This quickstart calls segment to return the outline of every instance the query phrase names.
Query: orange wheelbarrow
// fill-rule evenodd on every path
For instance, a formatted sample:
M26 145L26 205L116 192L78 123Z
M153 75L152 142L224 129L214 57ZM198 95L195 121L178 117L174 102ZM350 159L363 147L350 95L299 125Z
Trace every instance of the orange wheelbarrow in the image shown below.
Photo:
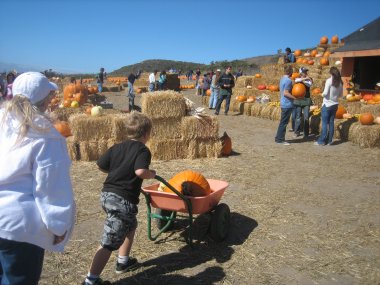
M158 191L159 182L148 186L142 187L142 192L145 197L147 206L148 230L148 236L150 240L154 241L164 232L170 229L177 217L187 218L188 222L188 233L185 237L187 243L192 246L193 242L192 231L193 215L199 215L208 213L211 214L211 221L209 227L209 232L212 239L219 242L224 240L228 235L230 220L230 210L227 204L222 203L218 204L225 190L228 186L227 182L219 180L207 179L210 185L212 191L209 195L201 197L192 197L184 195L178 191L160 176L156 175L155 179L161 182L175 193L164 192ZM152 235L152 219L155 219L159 230L156 234ZM156 208L155 213L153 213L151 207Z

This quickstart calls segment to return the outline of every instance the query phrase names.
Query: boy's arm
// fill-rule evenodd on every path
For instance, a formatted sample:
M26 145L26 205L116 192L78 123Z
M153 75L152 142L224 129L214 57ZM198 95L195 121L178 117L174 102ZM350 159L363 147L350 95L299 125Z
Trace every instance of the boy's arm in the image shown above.
M144 179L152 179L156 176L156 172L155 170L143 169L138 169L134 171L136 172L135 173L139 178Z

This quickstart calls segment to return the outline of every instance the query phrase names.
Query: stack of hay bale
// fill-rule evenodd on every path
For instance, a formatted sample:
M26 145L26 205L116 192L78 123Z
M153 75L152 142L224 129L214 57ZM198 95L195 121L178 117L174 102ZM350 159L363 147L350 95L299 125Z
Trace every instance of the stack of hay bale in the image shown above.
M116 113L110 113L100 116L92 116L84 114L74 114L69 117L69 124L73 135L67 138L67 145L69 154L72 160L92 161L97 159L109 148L116 143L120 143L126 139L126 131L125 124L126 114Z
M148 144L152 154L153 159L158 160L183 159L192 159L204 157L215 158L221 155L222 144L219 138L219 124L216 116L203 116L199 118L192 116L186 116L186 101L182 94L172 91L158 91L156 92L150 92L143 94L142 101L142 112L150 117L153 123L153 127L150 140Z

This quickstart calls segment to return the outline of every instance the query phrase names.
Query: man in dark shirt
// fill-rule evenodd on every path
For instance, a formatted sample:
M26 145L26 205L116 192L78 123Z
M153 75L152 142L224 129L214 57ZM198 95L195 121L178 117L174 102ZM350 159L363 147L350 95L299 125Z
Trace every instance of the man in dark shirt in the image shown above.
M98 73L97 78L98 92L102 93L102 88L104 81L104 77L105 79L104 72L105 74L104 68L100 68L100 72Z
M218 115L220 111L221 105L224 99L225 101L226 99L225 114L226 115L228 115L229 107L232 94L232 89L235 85L234 77L231 72L232 72L232 67L229 65L226 69L225 73L220 77L218 83L220 87L219 99L218 99L216 107L215 115Z

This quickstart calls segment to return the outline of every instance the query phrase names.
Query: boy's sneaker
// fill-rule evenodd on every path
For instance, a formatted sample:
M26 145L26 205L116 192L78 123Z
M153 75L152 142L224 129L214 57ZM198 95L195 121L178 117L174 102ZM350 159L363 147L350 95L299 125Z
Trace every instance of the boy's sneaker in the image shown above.
M129 258L127 264L118 263L117 261L116 266L116 270L114 271L118 274L130 271L138 267L138 263L136 258L130 257Z
M108 281L104 281L99 277L93 281L92 282L92 283L84 281L83 281L82 285L111 285L112 283Z

